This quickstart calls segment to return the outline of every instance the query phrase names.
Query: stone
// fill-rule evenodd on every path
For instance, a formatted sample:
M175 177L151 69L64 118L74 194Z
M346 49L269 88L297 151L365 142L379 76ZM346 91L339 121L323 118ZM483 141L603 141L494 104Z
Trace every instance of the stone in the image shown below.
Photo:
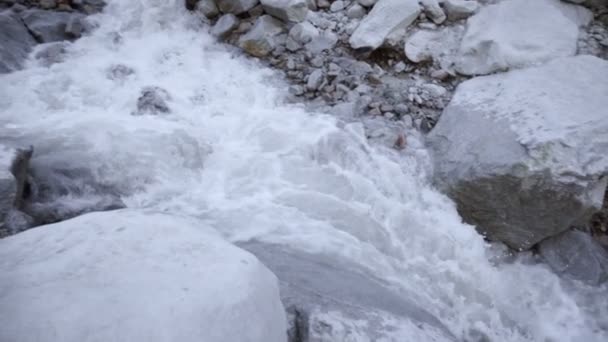
M574 226L587 224L590 215L601 207L607 184L608 156L603 152L608 144L608 118L604 109L608 107L608 83L603 81L608 78L608 62L592 56L578 56L558 59L541 66L471 79L460 84L437 124L427 138L434 157L436 182L457 204L459 212L466 222L476 225L479 231L491 240L503 242L514 249L524 250L545 239L556 235Z
M362 18L365 16L366 12L364 8L361 5L357 4L353 4L347 11L347 17L351 19L357 19Z
M106 4L106 0L71 0L71 6L77 10L86 14L90 14L97 13L102 11Z
M55 0L40 0L39 3L40 7L43 9L52 9L58 6Z
M267 13L277 18L286 22L300 22L304 21L308 12L308 6L306 0L261 0L262 5Z
M33 148L25 149L18 149L0 144L0 236L14 234L31 226L26 223L26 227L23 227L23 223L16 220L17 217L23 217L23 214L15 213L22 210L24 206L24 201L29 194L28 171L30 161L33 152Z
M2 318L7 328L0 329L0 341L35 342L41 339L67 342L127 340L156 342L165 341L197 342L251 341L286 342L286 316L280 297L278 279L256 257L226 241L211 228L193 219L150 211L122 210L121 211L87 214L74 219L46 226L0 240L0 286L3 290L0 302L1 308L18 308Z
M336 0L338 1L335 1L331 4L330 9L331 12L338 12L344 10L345 6L346 6L345 2L341 0Z
M445 21L447 17L443 10L440 6L438 0L420 0L420 4L421 3L426 15L436 24L441 24Z
M371 7L375 5L378 0L357 0L357 3L361 5L362 6L367 7Z
M430 43L440 40L441 38L438 32L427 30L417 30L406 41L404 51L407 58L412 62L419 63L432 60L435 44Z
M119 64L115 64L117 65L113 65L107 69L106 74L107 78L111 80L122 81L134 74L135 74L135 70L125 65Z
M445 95L449 92L445 88L439 85L430 83L425 83L427 84L422 85L422 89L428 93L431 97L432 98L440 97Z
M350 38L349 42L352 48L357 49L374 50L381 46L389 34L397 28L403 28L408 26L419 16L421 9L417 0L379 0L367 16L362 21Z
M34 38L30 34L20 19L17 14L11 13L10 11L0 12L0 74L9 72L21 69L24 65L24 63L36 42Z
M359 266L331 256L313 254L288 247L255 241L238 244L238 246L252 253L272 271L279 278L281 298L287 312L288 342L345 341L421 341L428 340L428 336L434 336L434 341L451 342L456 339L437 318L408 298L407 294L392 288Z
M215 0L200 0L196 5L196 10L203 15L208 18L214 18L219 15L219 10L215 2Z
M281 22L269 15L265 15L258 18L252 28L244 35L240 37L238 43L241 48L250 54L257 57L262 57L266 56L276 47L277 43L276 36L284 32L284 28Z
M456 70L460 73L466 75L481 75L513 68L522 68L533 64L540 63L556 58L574 55L577 49L578 29L577 24L562 13L553 0L539 0L535 1L521 0L511 0L502 2L484 7L467 21L467 29L462 41L456 64Z
M31 9L20 13L22 19L27 28L39 42L44 43L66 40L73 40L80 37L84 28L82 21L85 15L78 13L59 12L53 11L47 11L35 9Z
M256 6L259 2L259 0L217 0L216 4L219 9L222 13L230 13L236 15L242 14L250 10Z
M327 50L331 50L338 42L338 36L329 30L323 32L318 35L313 37L311 41L305 45L307 51L313 54L317 54Z
M164 89L159 87L154 86L150 86L142 89L139 97L137 101L137 110L132 115L138 115L151 114L153 115L170 113L171 111L167 103L171 98L170 94Z
M316 69L309 75L306 86L308 90L316 90L320 88L322 84L324 79L324 75L322 70L320 69Z
M563 276L580 281L592 286L598 286L608 280L608 251L594 240L592 236L584 232L575 230L569 230L557 236L550 238L539 243L538 251L546 263L557 273Z
M309 22L302 22L294 25L289 31L289 36L298 42L304 44L309 43L313 38L318 36L319 32L317 28Z
M224 38L235 29L239 26L239 19L233 14L229 13L221 16L210 30L211 34L219 38Z
M41 65L47 67L54 64L63 62L67 54L68 43L64 42L54 42L56 43L51 43L46 46L42 46L40 50L35 53L34 57L40 61Z
M330 2L327 0L317 0L317 7L320 8L329 8L330 6Z
M480 6L476 0L444 0L443 6L449 20L460 20L465 19L469 17L478 11Z
M395 105L394 109L397 114L402 115L409 113L409 107L405 104L402 103Z

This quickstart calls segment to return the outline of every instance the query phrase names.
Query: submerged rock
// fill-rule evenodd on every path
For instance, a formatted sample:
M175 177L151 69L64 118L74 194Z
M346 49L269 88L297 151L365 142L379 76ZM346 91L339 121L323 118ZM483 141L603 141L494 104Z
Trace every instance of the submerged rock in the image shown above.
M490 239L501 241L516 249L527 249L544 239L558 234L577 224L585 224L592 213L601 208L607 180L608 156L604 153L608 145L608 117L605 112L608 107L608 62L592 56L579 56L555 60L542 66L471 79L460 84L452 100L428 138L435 160L435 175L438 183L457 203L460 214Z
M26 342L43 340L68 342L97 341L144 341L219 342L232 341L255 342L284 342L286 338L286 321L276 277L252 255L226 242L212 229L201 226L200 222L178 216L142 211L123 210L112 212L87 214L74 219L36 229L0 240L0 289L0 308L14 308L9 315L3 315L3 327L0 331L0 340Z
M6 73L17 70L22 68L25 61L29 53L37 42L30 34L20 19L17 14L7 11L0 14L0 73Z
M467 21L467 30L460 47L459 58L456 65L457 71L466 75L480 75L513 68L518 68L560 57L570 56L576 54L578 33L578 26L561 11L556 4L557 0L510 0L487 6L482 9Z
M389 34L396 29L409 26L418 16L421 12L421 8L417 0L379 0L353 33L349 40L351 47L355 49L368 49L373 50L381 46Z
M593 285L598 285L608 280L608 251L594 240L592 236L581 231L571 230L543 241L539 244L538 249L540 254L548 265L558 274Z
M312 254L282 246L253 241L240 244L240 247L256 255L279 278L281 290L281 298L288 314L289 342L344 341L420 341L434 337L433 341L453 341L455 338L439 320L398 291L391 288L359 267L327 256Z
M29 196L28 167L34 149L17 149L0 144L0 237L17 233L32 226L31 219L22 211L25 199Z
M151 86L142 89L141 94L137 102L137 110L132 115L157 114L163 114L170 113L170 109L167 103L171 98L170 94L166 90L159 87Z

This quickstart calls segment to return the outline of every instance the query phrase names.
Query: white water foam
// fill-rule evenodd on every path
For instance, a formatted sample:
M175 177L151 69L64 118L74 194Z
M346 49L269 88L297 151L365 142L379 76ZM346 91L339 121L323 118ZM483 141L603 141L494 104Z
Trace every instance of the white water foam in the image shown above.
M323 113L308 113L300 106L281 104L285 83L271 71L214 41L197 19L187 13L181 0L112 0L103 13L92 18L99 26L92 34L70 45L66 61L46 68L31 61L28 69L0 77L0 136L35 146L38 161L88 168L101 183L121 190L128 207L144 207L199 218L212 226L233 242L252 238L289 245L311 252L347 258L416 296L413 300L440 319L461 340L475 340L475 336L486 335L492 341L608 341L606 288L592 289L579 285L567 287L545 267L521 260L504 263L492 262L500 254L489 247L471 226L463 224L452 203L428 184L428 155L414 140L403 153L367 143L361 124L347 124ZM159 86L170 92L172 113L154 116L132 116L140 91L145 86ZM119 81L107 77L110 68L120 63L136 71Z

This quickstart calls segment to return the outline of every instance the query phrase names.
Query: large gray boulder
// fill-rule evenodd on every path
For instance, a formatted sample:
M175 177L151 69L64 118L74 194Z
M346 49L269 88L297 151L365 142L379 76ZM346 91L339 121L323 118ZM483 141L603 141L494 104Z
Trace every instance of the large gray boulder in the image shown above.
M288 247L256 241L249 241L238 246L255 255L261 261L278 277L280 284L281 299L287 311L289 331L289 342L348 341L452 341L456 339L437 318L408 298L406 294L393 289L358 266L326 255L311 254Z
M584 232L575 230L571 230L543 241L539 245L539 253L547 264L557 273L566 277L584 282L590 285L598 285L608 280L608 251L594 240L592 236Z
M586 223L590 215L601 207L607 180L608 164L608 116L605 111L608 106L608 62L592 56L579 56L559 59L542 66L471 79L459 85L452 100L428 138L435 160L435 177L437 182L458 205L458 210L466 221L473 224L490 239L501 241L516 249L527 249L544 239L559 234L574 225Z
M84 30L84 15L79 13L38 10L39 9L32 9L21 12L21 18L29 30L39 42L44 43L66 40L73 40L80 37Z
M287 22L300 22L304 21L308 12L308 6L306 0L261 0L261 3L264 9L267 13L280 19Z
M559 0L510 0L483 7L478 13L467 20L467 32L462 40L456 67L457 71L466 75L480 75L508 69L525 67L537 63L545 62L554 58L575 55L577 48L577 41L579 32L578 25L561 9Z
M390 33L399 28L403 28L408 26L417 18L421 11L421 7L418 0L379 0L367 16L361 22L357 28L350 37L349 42L352 48L357 49L366 49L373 50L381 46Z
M9 11L0 13L0 73L7 73L22 68L23 64L32 48L36 43L35 39L32 37L17 15Z

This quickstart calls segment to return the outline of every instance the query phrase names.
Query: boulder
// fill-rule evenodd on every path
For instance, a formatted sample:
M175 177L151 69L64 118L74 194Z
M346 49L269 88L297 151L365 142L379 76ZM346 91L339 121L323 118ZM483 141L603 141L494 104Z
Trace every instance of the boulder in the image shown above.
M235 15L231 14L224 14L219 18L215 24L211 29L211 33L215 36L220 38L224 38L239 25L239 20Z
M0 13L0 73L7 73L22 68L25 60L32 48L36 43L35 39L31 36L27 29L17 15L9 11Z
M467 21L467 30L462 40L456 66L458 72L467 75L481 75L516 68L524 67L537 63L545 62L554 58L575 55L577 48L578 26L559 9L557 4L558 0L509 0L484 7Z
M286 341L286 322L276 277L252 255L226 242L216 233L195 220L152 212L123 210L114 212L87 214L71 220L30 230L0 241L0 290L0 307L10 309L10 314L3 315L3 327L0 331L0 340L25 342L42 340L70 342L95 341L147 341L216 342L233 341L256 342L260 341L281 342Z
M31 227L31 220L25 214L21 212L24 206L24 201L29 195L28 170L33 149L17 149L0 144L0 237L16 233Z
M605 152L608 147L608 117L605 112L608 107L608 62L592 56L577 56L558 59L542 66L471 79L460 84L436 126L427 138L435 159L435 177L439 186L457 203L459 212L466 221L477 225L478 230L492 240L502 241L514 249L527 249L546 238L557 235L573 226L586 223L590 215L601 207L607 182L608 158Z
M480 4L475 0L444 0L444 8L448 19L453 20L458 20L465 19L472 15L479 10Z
M288 314L288 342L345 341L452 341L456 339L439 320L423 308L417 305L403 293L390 287L361 268L355 265L331 256L312 254L288 247L256 241L251 241L238 245L255 255L276 274L280 283L281 297Z
M543 241L538 245L538 250L543 259L556 273L569 278L584 282L595 287L608 280L608 251L594 240L592 236L584 232L575 230L571 230Z
M265 12L277 18L286 22L300 22L304 21L308 12L308 6L306 0L260 0Z
M374 50L382 45L389 34L397 29L407 27L417 18L421 11L421 8L417 0L379 0L374 6L367 16L363 19L357 28L350 37L349 42L352 48L357 49Z
M170 113L170 109L167 103L171 98L170 94L164 89L154 86L150 86L142 89L139 97L137 101L137 110L131 114L135 115L153 114L151 115Z
M31 9L20 13L22 19L29 30L39 42L44 43L66 40L73 40L80 37L84 29L83 22L85 15L78 13L38 10L37 9Z
M253 27L245 35L241 36L238 43L241 48L250 54L257 57L263 57L267 55L276 47L277 43L276 36L283 32L285 30L281 22L274 18L268 15L263 15L257 19Z
M229 13L237 15L244 13L250 10L256 6L259 2L259 0L217 0L217 5L222 13Z

